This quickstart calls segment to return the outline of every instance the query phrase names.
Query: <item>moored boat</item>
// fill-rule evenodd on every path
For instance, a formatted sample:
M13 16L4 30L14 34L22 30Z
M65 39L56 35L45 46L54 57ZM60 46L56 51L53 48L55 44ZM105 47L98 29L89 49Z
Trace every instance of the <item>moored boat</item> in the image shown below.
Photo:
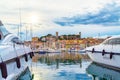
M120 68L120 61L119 63L120 59L120 48L119 50L120 46L120 36L115 36L107 39L102 43L98 45L86 48L86 51L90 57L93 61L104 65L109 66L112 68Z
M0 80L15 80L19 75L22 72L26 69L28 65L27 65L30 59L31 57L32 59L33 53L31 49L30 46L26 46L19 38L19 37L13 34L8 32L0 20L0 72L1 70L0 75Z

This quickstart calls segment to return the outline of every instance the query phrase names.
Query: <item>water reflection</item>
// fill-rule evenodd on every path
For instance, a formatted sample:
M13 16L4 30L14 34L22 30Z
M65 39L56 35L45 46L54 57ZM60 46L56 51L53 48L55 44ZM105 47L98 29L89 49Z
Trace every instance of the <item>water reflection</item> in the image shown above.
M44 63L48 65L48 66L55 65L56 65L56 69L60 68L59 67L59 63L60 65L61 63L66 65L79 64L80 64L80 69L82 66L82 58L80 54L67 53L61 54L54 54L50 53L52 54L46 54L42 55L44 54L40 55L39 54L39 58L37 55L38 59L36 58L34 59L37 59L37 62Z
M32 75L28 67L24 70L26 71L24 71L20 74L16 80L32 80L34 75ZM15 80L14 78L13 80Z
M87 75L86 73L86 69L91 62L87 59L82 59L82 57L86 57L85 58L87 57L83 55L83 56L77 53L59 53L61 54L53 53L49 53L45 54L38 54L38 55L36 54L33 59L32 68L33 71L32 72L34 75L34 80L92 80L92 77Z
M59 67L60 68L56 69L56 64L50 65L48 65L44 63L40 64L42 63L38 62L37 63L38 64L36 65L35 65L34 64L37 64L36 63L34 63L32 64L34 65L33 67L32 68L33 71L32 72L34 75L34 80L92 80L92 77L87 75L85 69L86 71L86 69L90 63L91 62L83 62L82 64L82 68L79 67L79 64L76 64L66 65L63 63L59 63Z
M120 80L120 71L115 70L111 69L110 69L106 67L101 66L95 63L91 63L86 70L89 75L90 73L93 77L93 80Z

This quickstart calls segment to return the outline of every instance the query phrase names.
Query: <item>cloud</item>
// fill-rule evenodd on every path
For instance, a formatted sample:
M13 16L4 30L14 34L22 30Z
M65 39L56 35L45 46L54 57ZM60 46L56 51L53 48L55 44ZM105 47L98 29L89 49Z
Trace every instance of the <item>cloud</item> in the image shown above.
M55 18L64 16L68 16L76 14L85 14L87 10L87 12L92 12L94 11L97 12L97 10L101 9L103 5L107 4L105 3L109 3L113 0L89 0L91 1L87 0L73 0L75 1L71 0L12 0L12 2L9 0L1 0L0 5L1 5L0 9L0 13L2 13L0 17L0 19L5 21L6 22L19 22L19 8L21 8L22 21L25 22L24 18L25 20L28 16L29 18L29 13L30 13L34 12L39 14L40 18L43 17L43 19L47 20L50 19L48 20L53 20ZM5 17L7 16L7 18L3 18Z
M119 5L113 3L113 2L118 3L120 3L120 0L73 0L75 1L71 0L20 0L21 1L21 5L19 1L19 0L13 0L13 2L12 2L9 0L1 0L0 6L1 4L0 11L0 19L6 24L6 28L12 33L18 33L18 27L20 22L20 18L19 9L21 6L21 18L22 26L21 30L25 35L23 35L21 36L25 39L26 33L27 35L27 39L31 40L30 32L30 28L32 25L33 32L33 36L41 36L49 34L49 33L55 35L55 32L58 31L59 33L59 35L68 34L77 34L80 32L82 32L82 37L90 37L97 36L99 32L102 35L107 35L120 34L119 29L120 31L119 22L120 20L118 19L120 10L118 9L120 8ZM36 13L39 18L39 23L34 25L29 24L30 22L30 16L32 15L36 15ZM26 26L27 28L27 34L26 31ZM106 5L106 4L110 4L111 5ZM110 27L105 27L108 26Z
M120 12L120 5L117 5L117 3L111 3L113 4L109 4L107 5L97 13L96 12L92 13L88 13L84 15L85 14L81 15L77 15L68 17L63 17L59 19L55 19L55 21L54 22L59 25L64 26L71 26L77 24L81 24L85 25L92 24L102 25L109 26L120 26L120 14L119 16Z

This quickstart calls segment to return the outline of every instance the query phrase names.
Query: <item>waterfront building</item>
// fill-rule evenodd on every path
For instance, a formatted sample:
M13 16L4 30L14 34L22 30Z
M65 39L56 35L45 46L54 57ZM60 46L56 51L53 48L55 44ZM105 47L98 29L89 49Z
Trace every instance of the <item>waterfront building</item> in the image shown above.
M34 42L38 42L39 41L39 37L32 37L32 41Z

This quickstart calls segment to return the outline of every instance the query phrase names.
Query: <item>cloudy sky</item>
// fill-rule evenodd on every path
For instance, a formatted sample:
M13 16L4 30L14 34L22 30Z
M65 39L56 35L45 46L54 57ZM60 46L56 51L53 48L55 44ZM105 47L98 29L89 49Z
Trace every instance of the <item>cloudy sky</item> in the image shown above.
M120 33L120 0L1 0L0 3L0 19L5 25L8 30L13 33L18 33L18 28L20 21L20 14L21 16L21 21L22 25L21 26L21 31L20 33L24 39L30 39L30 27L32 27L33 35L34 36L41 36L45 35L49 33L55 35L55 32L58 31L60 35L65 34L77 34L80 32L82 32L82 37L95 37L99 35L100 36L119 35ZM27 37L25 36L26 34L27 36Z

